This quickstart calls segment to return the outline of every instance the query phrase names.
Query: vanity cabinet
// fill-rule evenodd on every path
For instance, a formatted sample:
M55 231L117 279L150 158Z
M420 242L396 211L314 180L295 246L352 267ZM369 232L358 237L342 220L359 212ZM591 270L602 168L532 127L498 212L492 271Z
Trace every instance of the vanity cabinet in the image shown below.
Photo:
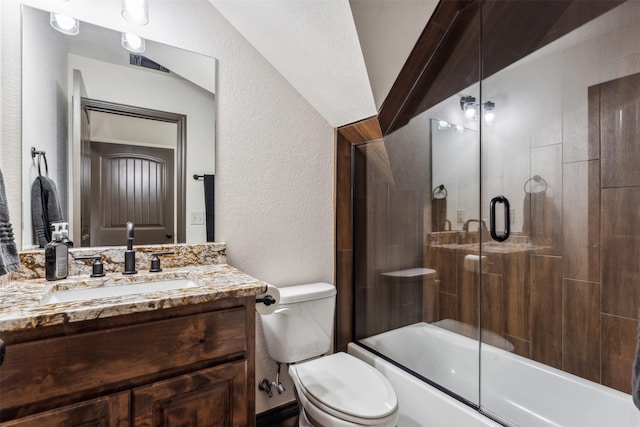
M0 335L6 345L6 357L0 369L0 427L17 426L102 426L106 427L251 426L255 424L255 349L255 297L245 297L100 319L21 331Z

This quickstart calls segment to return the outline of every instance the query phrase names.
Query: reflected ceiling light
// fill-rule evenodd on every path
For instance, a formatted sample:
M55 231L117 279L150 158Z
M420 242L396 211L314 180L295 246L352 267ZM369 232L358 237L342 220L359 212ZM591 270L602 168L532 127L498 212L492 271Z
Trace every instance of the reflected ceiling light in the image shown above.
M121 43L124 48L132 52L141 53L145 51L145 40L142 38L136 35L128 33L122 33Z
M149 20L148 9L148 0L122 0L122 17L131 23L138 25L144 25L148 24Z
M50 15L50 24L53 28L62 33L69 35L75 35L79 33L79 21L74 18L64 15L51 12Z
M438 130L442 130L449 129L452 125L446 121L440 120L438 122Z
M479 110L482 109L484 122L489 126L493 124L495 117L495 103L491 101L488 101L482 104L477 103L475 97L471 96L465 96L460 98L460 106L465 115L465 119L470 121L471 120L477 121Z
M495 103L491 102L492 101L487 101L487 102L483 104L484 110L484 115L483 115L485 123L489 126L491 126L492 125L495 118L495 112L493 111L495 107Z

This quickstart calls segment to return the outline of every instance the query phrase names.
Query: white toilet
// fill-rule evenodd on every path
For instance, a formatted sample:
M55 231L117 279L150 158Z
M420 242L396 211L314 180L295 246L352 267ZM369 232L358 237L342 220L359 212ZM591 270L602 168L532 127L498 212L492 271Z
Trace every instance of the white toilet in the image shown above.
M280 304L273 314L261 315L264 333L270 356L278 362L290 364L289 373L295 385L297 398L300 405L300 426L307 427L376 426L395 427L398 416L398 404L396 395L389 381L377 370L361 360L342 352L320 357L331 349L336 289L328 283L315 283L280 288Z

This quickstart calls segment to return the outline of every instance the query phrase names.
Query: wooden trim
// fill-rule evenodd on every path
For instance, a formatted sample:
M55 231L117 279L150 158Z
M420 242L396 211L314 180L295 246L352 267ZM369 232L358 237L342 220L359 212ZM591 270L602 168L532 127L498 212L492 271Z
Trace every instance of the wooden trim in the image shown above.
M336 222L335 227L335 282L337 290L336 312L335 317L336 332L334 335L336 351L345 351L348 343L353 340L353 271L352 202L351 197L352 175L352 145L382 138L382 132L377 116L337 128L336 136L335 209Z
M282 425L285 425L285 422L290 420L299 416L299 409L296 400L288 403L268 410L256 415L256 427L274 427ZM289 424L293 426L293 423Z
M481 79L485 79L524 57L621 4L625 0L591 0L587 8L582 0L515 0L511 1L495 0L441 0L392 87L379 112L381 126L384 136L403 126L416 116Z
M338 128L338 133L344 137L348 142L352 144L370 141L382 138L382 133L378 117L374 116L348 125L342 126Z
M177 223L176 236L176 243L186 243L186 150L187 141L186 137L187 115L133 106L86 98L82 98L81 103L82 107L90 111L94 111L131 117L161 121L176 124L177 128L176 145L176 197L177 201L176 206L176 219Z
M414 87L421 78L425 70L430 63L445 37L461 11L478 0L449 0L439 2L425 28L421 34L383 103L379 112L380 126L384 135L390 133L397 117L403 109L408 98L415 92Z

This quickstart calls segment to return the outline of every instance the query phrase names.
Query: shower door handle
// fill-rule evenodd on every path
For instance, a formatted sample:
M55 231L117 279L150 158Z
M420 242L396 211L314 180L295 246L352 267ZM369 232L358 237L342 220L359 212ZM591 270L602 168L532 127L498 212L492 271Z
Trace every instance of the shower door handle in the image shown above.
M492 199L490 203L490 232L491 236L495 241L502 242L508 239L510 232L510 207L509 202L507 198L503 196L497 196ZM502 203L504 207L504 225L505 229L503 234L497 234L496 229L496 204Z

